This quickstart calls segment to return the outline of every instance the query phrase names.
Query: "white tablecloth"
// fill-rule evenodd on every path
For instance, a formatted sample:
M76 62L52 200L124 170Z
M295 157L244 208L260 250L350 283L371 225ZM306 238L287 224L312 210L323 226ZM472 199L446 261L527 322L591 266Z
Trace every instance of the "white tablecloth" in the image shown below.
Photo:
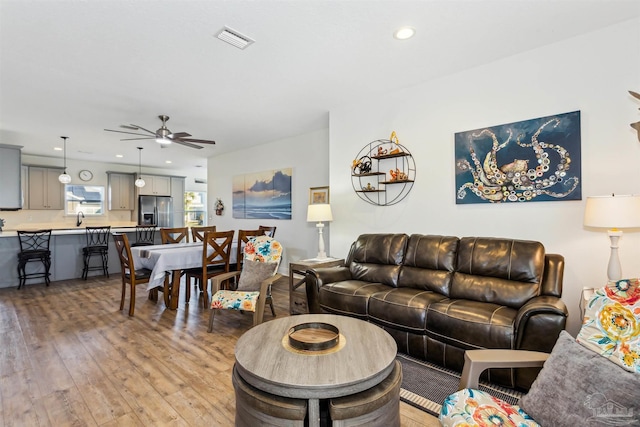
M132 247L131 250L134 263L136 269L145 268L152 270L151 276L147 286L147 291L164 284L165 271L179 270L193 268L202 266L202 257L203 243L199 242L196 243L186 243L144 246ZM236 258L237 244L234 242L231 249L230 263L236 263Z

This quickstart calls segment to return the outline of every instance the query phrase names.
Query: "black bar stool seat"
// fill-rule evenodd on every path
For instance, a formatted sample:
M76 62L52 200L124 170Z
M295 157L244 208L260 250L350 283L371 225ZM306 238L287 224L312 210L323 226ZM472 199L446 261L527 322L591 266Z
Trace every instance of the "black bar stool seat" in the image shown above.
M109 277L108 270L108 244L110 232L110 226L98 227L91 227L87 226L86 228L87 246L83 248L83 256L84 264L82 276L83 280L87 280L89 270L90 271L97 270L101 270L103 274ZM96 265L91 265L91 257L95 255L99 256L102 264Z
M26 231L17 230L20 246L20 251L18 254L18 265L19 289L26 284L27 279L44 278L46 286L49 286L50 282L51 253L49 249L51 230ZM38 262L43 264L44 270L38 270L27 273L27 263Z

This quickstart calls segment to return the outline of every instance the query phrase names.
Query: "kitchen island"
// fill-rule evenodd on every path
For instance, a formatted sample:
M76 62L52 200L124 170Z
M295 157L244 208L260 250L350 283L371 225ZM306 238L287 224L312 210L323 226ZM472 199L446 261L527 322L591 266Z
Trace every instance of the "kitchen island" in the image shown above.
M87 244L85 226L71 228L53 229L50 242L51 260L50 278L51 282L78 278L82 278L83 262L82 248ZM20 251L19 239L15 230L5 230L0 233L0 282L0 288L17 287L19 283L17 267L18 261L17 256ZM109 240L109 257L108 268L109 274L120 275L120 264L113 240ZM135 226L128 226L116 227L112 226L111 233L126 233L131 243L135 242ZM36 279L27 282L26 286L37 283ZM40 268L40 266L32 265L27 268ZM37 230L29 226L28 230Z

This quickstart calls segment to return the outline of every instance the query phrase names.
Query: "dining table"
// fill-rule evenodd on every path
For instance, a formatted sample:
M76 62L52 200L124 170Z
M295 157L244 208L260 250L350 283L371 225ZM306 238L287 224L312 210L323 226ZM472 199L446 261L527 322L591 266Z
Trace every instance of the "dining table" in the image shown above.
M164 286L165 277L167 273L172 273L171 286L169 292L165 292L165 303L169 309L176 310L178 306L181 272L187 269L202 267L203 251L203 241L193 243L182 243L142 246L132 247L131 251L135 268L145 268L151 270L150 278L147 287L148 291ZM233 242L230 254L230 264L235 264L237 258L236 253L237 243ZM209 246L210 251L214 250Z

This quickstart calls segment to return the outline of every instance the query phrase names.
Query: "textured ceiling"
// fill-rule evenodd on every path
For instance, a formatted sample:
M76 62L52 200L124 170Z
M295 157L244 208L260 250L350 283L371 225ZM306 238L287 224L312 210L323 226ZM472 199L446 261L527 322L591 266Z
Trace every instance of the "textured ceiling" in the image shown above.
M376 93L403 88L640 16L640 1L599 0L407 1L400 0L188 1L52 0L48 1L0 0L0 143L24 145L24 154L61 157L52 147L61 145L60 135L69 136L68 158L138 164L137 145L144 146L143 165L185 170L196 165L206 166L206 157L327 127L330 108ZM171 116L167 127L174 132L187 131L197 138L217 140L217 145L198 150L176 145L163 149L153 141L120 141L120 135L102 130L132 123L153 130L160 127L159 113ZM242 51L215 38L215 34L226 25L256 40ZM416 37L405 41L394 40L391 33L403 24L416 27Z

